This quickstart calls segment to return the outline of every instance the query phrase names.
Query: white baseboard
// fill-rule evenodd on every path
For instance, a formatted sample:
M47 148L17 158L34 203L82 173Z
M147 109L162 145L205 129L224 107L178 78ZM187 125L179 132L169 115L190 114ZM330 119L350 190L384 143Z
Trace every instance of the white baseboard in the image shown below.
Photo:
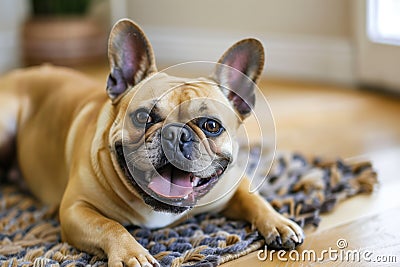
M238 40L249 37L255 37L261 41L265 46L267 58L266 65L264 72L265 77L276 77L290 79L316 81L349 84L355 83L354 62L354 54L350 40L344 38L336 37L305 36L299 35L285 35L262 33L253 33L247 36L233 33L212 32L199 29L177 28L154 27L142 25L152 44L155 51L157 60L161 63L166 64L173 64L191 61L201 60L210 61L217 61L226 49Z

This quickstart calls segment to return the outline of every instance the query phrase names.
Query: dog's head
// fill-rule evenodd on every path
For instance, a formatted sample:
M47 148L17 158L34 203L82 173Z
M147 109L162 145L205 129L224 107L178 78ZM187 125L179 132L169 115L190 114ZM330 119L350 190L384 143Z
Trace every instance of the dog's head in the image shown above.
M154 209L172 212L181 212L189 208L181 203L193 203L211 189L221 178L229 165L235 161L236 155L235 133L243 120L249 115L255 103L254 84L258 79L264 64L264 55L262 45L256 39L245 39L232 46L220 59L212 76L204 78L189 79L170 76L163 73L157 73L152 47L141 29L130 20L121 20L113 28L110 37L108 51L111 70L107 85L107 92L113 104L113 124L110 131L109 145L112 149L112 159L119 176Z

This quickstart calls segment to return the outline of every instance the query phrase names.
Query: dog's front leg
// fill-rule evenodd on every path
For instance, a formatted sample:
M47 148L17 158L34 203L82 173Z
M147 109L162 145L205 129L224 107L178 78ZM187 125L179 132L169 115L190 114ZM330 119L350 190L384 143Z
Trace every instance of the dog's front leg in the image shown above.
M63 240L78 248L92 253L98 255L102 255L106 254L108 258L108 265L112 267L119 267L126 266L137 267L141 266L143 267L160 266L156 260L152 257L146 249L142 247L124 227L117 222L103 216L92 207L86 203L82 202L76 202L69 206L62 205L60 209L60 217L62 232L62 236Z
M304 235L302 229L294 222L286 218L274 210L272 206L257 193L250 193L249 188L250 184L248 178L243 178L237 190L224 211L225 215L230 218L235 219L245 220L253 224L264 237L268 246L277 249L293 249L298 245L302 243L304 239Z

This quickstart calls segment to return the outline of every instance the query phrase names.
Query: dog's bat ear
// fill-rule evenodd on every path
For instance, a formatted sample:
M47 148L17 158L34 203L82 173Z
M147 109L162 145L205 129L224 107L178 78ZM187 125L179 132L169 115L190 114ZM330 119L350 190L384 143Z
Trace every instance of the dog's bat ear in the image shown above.
M236 43L225 52L218 62L218 64L212 78L216 80L225 94L239 114L243 118L250 114L251 111L255 104L255 86L263 69L264 63L264 50L262 45L257 39L245 39Z
M129 88L135 85L145 78L149 74L157 71L153 51L150 43L141 29L133 21L126 19L124 19L117 22L112 29L110 34L108 46L108 55L110 66L110 74L107 83L107 93L113 102L117 102L120 96Z

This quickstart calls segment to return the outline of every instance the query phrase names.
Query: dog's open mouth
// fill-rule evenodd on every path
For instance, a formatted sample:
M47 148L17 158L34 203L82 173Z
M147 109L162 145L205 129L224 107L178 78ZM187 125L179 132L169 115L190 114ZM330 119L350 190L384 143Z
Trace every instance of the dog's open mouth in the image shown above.
M178 203L184 200L189 200L190 203L194 203L208 192L218 180L219 177L223 174L227 167L229 161L224 162L214 173L214 174L208 177L199 177L196 173L184 171L167 162L162 166L151 172L147 171L147 172L136 169L131 170L129 169L123 153L122 145L119 143L115 145L118 162L125 175L128 179L139 191L143 195L145 194L154 197L155 194L158 199L164 199L170 202ZM142 188L145 187L155 193L149 195L149 191Z
M191 194L196 194L196 195L209 185L214 183L222 173L224 169L219 169L215 174L207 178L202 178L198 177L193 173L184 171L176 167L170 163L158 169L155 174L151 179L148 185L150 189L159 195L166 198L173 199L177 198L180 199L188 197Z

